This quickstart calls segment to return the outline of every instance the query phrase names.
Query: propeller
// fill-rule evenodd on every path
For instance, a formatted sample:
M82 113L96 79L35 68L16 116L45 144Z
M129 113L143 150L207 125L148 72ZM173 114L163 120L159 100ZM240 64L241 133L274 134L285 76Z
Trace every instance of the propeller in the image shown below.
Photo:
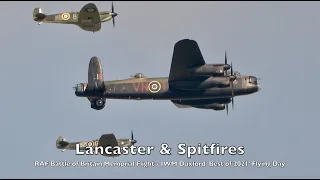
M228 77L226 72L225 75L226 73L226 78L229 78L229 80L231 87L232 95L231 97L232 109L234 109L234 89L233 82L236 78L236 76L234 75L232 63L231 61L230 71L230 75ZM227 56L225 52L225 64L227 64ZM228 116L228 104L226 104L226 108L227 114Z
M234 109L234 100L233 96L231 97L232 109ZM228 116L229 107L228 109L228 104L225 104L226 112L227 110L227 114Z
M234 109L234 100L233 96L231 97L232 109ZM228 109L228 104L225 104L226 112L227 110L227 114L228 116L229 107Z
M233 82L236 78L236 76L234 76L232 62L231 63L231 70L230 74L229 79L231 85L232 93L232 99L234 95L234 91Z
M111 14L114 28L115 26L115 18L118 14L114 12L114 6L112 1Z
M225 65L227 65L227 54L225 50ZM226 68L224 72L225 76L227 76L227 72Z
M226 109L227 113L228 116L228 104L225 104Z
M133 145L138 142L134 139L133 133L133 129L131 132L131 139L129 140L132 145Z

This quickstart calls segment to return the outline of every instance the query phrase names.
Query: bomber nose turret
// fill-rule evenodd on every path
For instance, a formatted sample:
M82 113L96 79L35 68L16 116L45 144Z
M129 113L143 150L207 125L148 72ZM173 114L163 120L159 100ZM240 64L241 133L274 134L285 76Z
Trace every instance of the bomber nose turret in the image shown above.
M249 84L253 85L252 88L254 88L255 92L260 91L258 90L262 90L261 89L258 83L258 78L254 76L249 76L249 82L248 80Z
M249 76L249 83L256 85L258 85L257 79L258 80L255 76Z

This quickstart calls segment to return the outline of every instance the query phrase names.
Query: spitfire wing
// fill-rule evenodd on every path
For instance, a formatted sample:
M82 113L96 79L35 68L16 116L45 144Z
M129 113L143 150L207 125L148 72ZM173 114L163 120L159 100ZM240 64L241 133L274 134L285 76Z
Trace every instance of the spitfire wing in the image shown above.
M98 9L95 4L91 3L86 4L80 11L79 16L79 21L86 21L90 20L95 24L97 24L101 22L100 17L100 15Z
M116 138L114 134L105 134L101 136L98 142L98 146L101 146L105 148L105 147L109 146L113 147L118 146L118 143Z
M191 79L195 77L192 73L189 73L185 71L187 68L191 68L197 66L206 65L199 47L196 41L188 39L184 39L179 41L175 44L174 49L171 66L169 77L169 83L173 81L182 80L186 80Z

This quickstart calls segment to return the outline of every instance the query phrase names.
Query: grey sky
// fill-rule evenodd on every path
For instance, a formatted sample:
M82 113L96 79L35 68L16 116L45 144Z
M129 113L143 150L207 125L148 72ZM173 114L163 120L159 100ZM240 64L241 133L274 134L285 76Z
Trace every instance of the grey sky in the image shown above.
M318 177L318 126L318 83L320 15L318 2L114 2L115 11L119 14L116 18L116 28L112 28L112 22L103 23L101 31L94 34L72 25L46 24L39 26L32 19L33 8L40 7L48 14L73 10L78 11L87 2L0 2L2 27L0 31L1 103L2 124L0 128L0 138L2 143L0 173L1 178L160 178L195 178ZM224 49L228 50L228 60L233 63L234 68L244 74L254 75L261 78L260 84L262 91L252 95L235 98L235 110L228 113L197 109L178 109L169 101L138 101L108 100L106 109L99 111L92 110L87 99L76 97L72 88L76 83L87 81L87 72L89 60L92 56L98 56L103 62L105 80L125 78L136 72L141 72L148 77L168 76L174 43L183 38L191 38L198 42L207 63L222 63L224 59ZM73 151L61 152L55 148L56 138L61 134L71 141L95 139L104 133L113 133L120 138L128 138L132 128L139 145L159 145L166 142L173 146L183 142L193 145L200 143L219 143L223 145L245 145L246 154L242 156L194 156L192 160L222 161L233 160L268 161L284 161L288 164L283 168L168 168L38 168L33 166L33 161L130 161L134 160L151 161L187 161L186 157L177 155L162 156L155 152L150 156L122 156L114 159L101 156L76 156ZM95 2L100 10L111 10L111 2Z

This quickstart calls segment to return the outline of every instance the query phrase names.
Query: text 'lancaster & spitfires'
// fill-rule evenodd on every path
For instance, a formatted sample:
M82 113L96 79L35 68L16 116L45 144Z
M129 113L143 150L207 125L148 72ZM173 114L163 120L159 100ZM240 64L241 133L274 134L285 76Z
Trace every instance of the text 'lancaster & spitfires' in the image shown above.
M199 162L191 161L168 161L164 162L144 161L117 162L113 162L105 161L106 162L80 161L71 162L63 161L35 161L34 164L35 167L142 167L146 168L153 167L233 167L237 168L241 167L272 168L274 167L283 168L286 166L286 162L274 161L268 161L270 162L264 161L265 162L259 161L197 161Z
M186 155L188 159L193 155L228 155L226 154L233 155L244 155L245 151L244 146L222 146L218 143L213 143L210 145L205 144L203 145L199 144L196 146L188 146L184 143L177 144L177 154L182 155ZM112 154L117 155L150 155L155 150L155 146L134 146L126 147L117 146L113 147L109 146L104 148L102 147L85 147L85 149L78 144L77 143L75 153L78 155L99 155L103 154L112 155ZM159 153L162 155L172 155L172 149L166 142L160 145Z

